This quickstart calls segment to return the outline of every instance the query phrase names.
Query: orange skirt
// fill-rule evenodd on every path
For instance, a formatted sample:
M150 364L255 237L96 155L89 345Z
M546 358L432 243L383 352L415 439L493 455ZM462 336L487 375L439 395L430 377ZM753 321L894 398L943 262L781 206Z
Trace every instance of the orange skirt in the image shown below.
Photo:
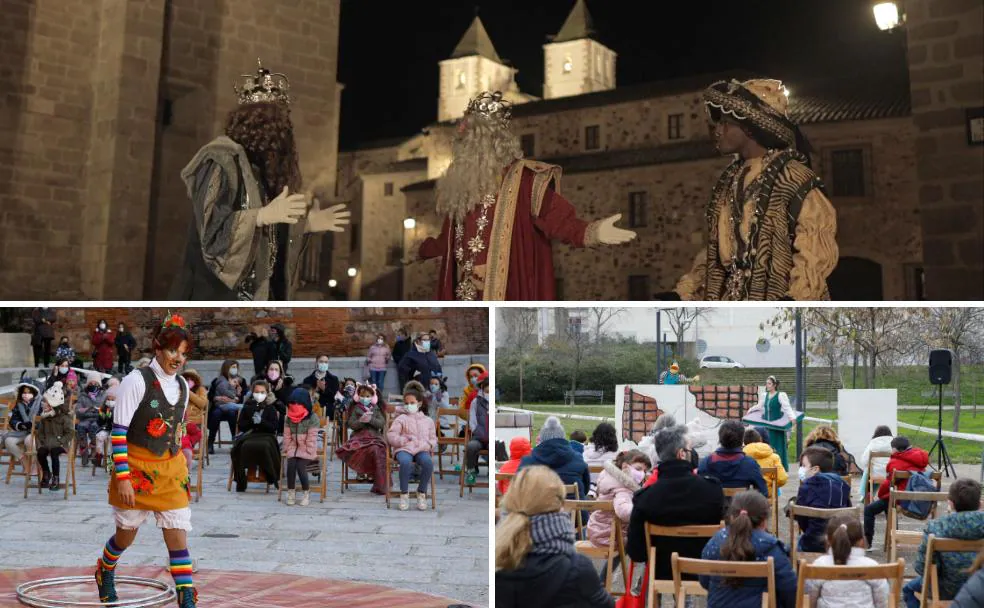
M132 444L128 444L128 459L132 485L135 497L135 505L131 507L124 505L118 492L115 481L115 474L111 477L109 487L109 503L116 508L152 511L158 512L183 508L189 506L190 490L189 485L190 479L186 460L181 452L158 456L146 449Z

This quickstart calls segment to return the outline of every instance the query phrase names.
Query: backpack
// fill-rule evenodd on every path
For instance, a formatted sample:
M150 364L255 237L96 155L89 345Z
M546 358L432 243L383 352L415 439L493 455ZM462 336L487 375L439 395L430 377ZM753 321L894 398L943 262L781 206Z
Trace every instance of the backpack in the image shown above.
M504 442L500 440L495 440L495 457L496 461L500 462L504 462L509 460L509 455L506 446Z
M926 472L912 472L904 491L919 492L934 492L938 491L936 485ZM931 501L905 500L899 502L899 506L909 515L917 519L926 519L928 518L935 503Z

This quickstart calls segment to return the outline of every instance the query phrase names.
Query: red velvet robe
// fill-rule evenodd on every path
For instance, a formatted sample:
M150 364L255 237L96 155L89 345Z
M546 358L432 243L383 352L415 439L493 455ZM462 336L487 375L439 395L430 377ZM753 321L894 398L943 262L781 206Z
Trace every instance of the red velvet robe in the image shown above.
M585 234L589 222L579 219L573 205L554 190L553 186L547 189L537 218L531 215L534 171L524 168L515 209L516 217L511 241L506 293L506 300L525 301L556 300L554 268L552 259L551 240L557 240L575 247L583 247ZM444 220L440 236L427 238L420 246L419 254L422 259L444 257L435 299L441 300L455 300L455 289L458 279L458 265L454 255L454 241L451 218ZM482 212L481 204L477 204L465 217L464 244L478 232L476 223ZM500 206L497 202L488 209L488 225L483 232L482 238L487 245L494 216ZM487 247L475 256L475 266L486 265L488 251ZM479 300L483 296L479 290Z

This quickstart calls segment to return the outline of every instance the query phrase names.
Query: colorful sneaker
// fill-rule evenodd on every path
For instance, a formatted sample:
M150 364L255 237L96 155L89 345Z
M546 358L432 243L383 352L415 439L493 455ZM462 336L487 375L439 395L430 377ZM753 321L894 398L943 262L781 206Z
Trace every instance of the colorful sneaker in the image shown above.
M288 490L287 492L286 505L291 506L295 505L295 490Z
M417 509L422 511L428 509L427 501L427 497L426 493L418 492L417 495Z
M310 491L303 491L301 499L299 502L299 506L308 506L310 502Z
M197 608L197 602L198 598L197 589L194 587L185 587L177 590L177 606L180 608Z
M399 510L404 511L408 511L410 506L409 503L409 494L401 494L400 497Z
M476 475L473 471L469 471L466 475L465 480L465 485L471 486L476 483Z
M112 603L118 601L118 596L115 587L115 570L107 570L102 567L101 560L98 560L95 575L95 579L99 594L100 601L104 603Z

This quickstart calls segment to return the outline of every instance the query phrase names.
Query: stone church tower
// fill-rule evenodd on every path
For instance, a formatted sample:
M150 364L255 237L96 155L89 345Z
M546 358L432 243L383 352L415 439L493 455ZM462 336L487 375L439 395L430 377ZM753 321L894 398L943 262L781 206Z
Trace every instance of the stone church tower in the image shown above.
M591 17L584 0L578 0L558 33L550 43L544 45L544 99L558 98L614 89L616 85L616 53L593 38L594 32Z
M269 69L289 76L295 101L292 112L306 191L333 193L336 170L340 86L336 81L341 0L297 0L291 3L251 2L199 2L189 0L1 0L0 47L4 60L0 82L7 99L0 112L0 299L162 299L183 258L191 206L179 173L199 147L222 132L226 114L237 102L232 87L241 74L255 72L257 56ZM312 290L318 289L318 242L304 271Z
M442 122L459 118L463 115L469 101L480 92L486 90L494 90L509 91L516 88L514 80L516 70L508 66L498 55L480 18L476 16L449 58L440 62L440 72L438 120Z

